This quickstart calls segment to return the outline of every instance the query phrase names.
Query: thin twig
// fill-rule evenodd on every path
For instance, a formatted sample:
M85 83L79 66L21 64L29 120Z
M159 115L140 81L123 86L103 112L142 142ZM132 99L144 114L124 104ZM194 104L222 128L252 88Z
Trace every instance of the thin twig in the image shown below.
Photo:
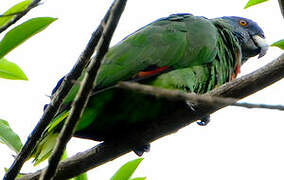
M108 50L109 45L113 34L126 4L127 0L116 0L112 6L109 20L107 23L103 32L103 36L99 42L99 47L97 55L95 59L91 61L87 69L87 71L82 83L82 85L79 90L72 105L70 112L70 114L65 122L62 130L61 131L54 150L49 160L49 164L47 169L42 174L40 179L44 180L48 180L52 179L56 171L58 164L65 149L66 145L71 138L74 130L78 121L82 114L87 103L89 98L89 94L90 94L93 88L94 81L100 65L101 61Z
M284 19L284 0L278 0L280 8L281 13Z
M6 24L0 28L0 33L2 33L4 31L19 20L20 19L30 11L30 10L39 5L39 2L42 0L34 0L24 11L20 12L16 15L15 16L13 19L13 20L10 21Z
M101 165L123 155L131 150L130 146L133 141L142 139L143 142L148 143L177 131L181 128L184 127L206 115L212 113L225 106L213 107L201 105L196 105L195 111L191 111L184 102L184 100L180 100L182 101L170 102L180 106L178 109L168 114L155 122L148 122L141 124L137 127L132 129L128 129L124 137L126 138L117 137L120 139L115 139L111 142L105 142L100 144L93 148L69 158L65 160L58 165L58 169L55 176L55 179L65 179L74 177L86 171ZM274 61L252 73L237 79L215 89L208 94L212 96L230 97L240 99L252 94L270 85L284 77L284 53ZM19 180L31 180L38 179L42 170L22 177Z
M259 108L263 109L276 110L284 111L284 106L282 105L276 105L262 104L258 104L243 102L238 102L240 103L235 103L230 105L230 106L234 106L246 108Z
M72 69L65 77L61 85L53 96L51 102L46 109L40 120L32 132L29 136L21 151L16 158L3 179L9 180L13 180L19 172L25 161L30 155L41 135L54 116L58 110L64 98L72 87L75 80L80 76L83 69L86 65L94 52L94 50L97 45L102 34L104 28L103 26L107 21L109 17L110 11L108 11L101 22L97 29L93 33L86 47L82 53L79 57L76 63Z
M284 111L284 106L282 105L272 105L262 104L244 103L246 102L237 103L238 99L232 98L225 98L221 97L211 96L207 94L203 95L199 95L191 93L186 93L176 90L172 90L164 89L142 84L131 82L119 82L116 86L116 87L130 90L138 92L145 94L152 95L158 97L167 98L173 100L181 100L188 101L192 104L206 104L210 106L215 106L224 105L241 107L248 108L260 108Z

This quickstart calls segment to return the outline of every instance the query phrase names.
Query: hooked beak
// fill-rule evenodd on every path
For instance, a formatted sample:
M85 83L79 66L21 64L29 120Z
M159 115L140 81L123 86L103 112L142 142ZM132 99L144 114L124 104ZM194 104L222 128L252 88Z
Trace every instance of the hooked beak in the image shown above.
M260 48L260 50L258 58L259 58L263 57L266 53L269 47L269 46L266 42L264 38L263 38L258 35L254 35L253 37L252 35L253 40L256 45L256 46Z

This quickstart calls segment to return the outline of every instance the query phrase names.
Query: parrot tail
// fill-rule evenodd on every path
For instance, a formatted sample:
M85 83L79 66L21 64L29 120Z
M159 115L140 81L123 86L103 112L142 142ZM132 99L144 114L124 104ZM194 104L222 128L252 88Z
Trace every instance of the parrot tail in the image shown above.
M35 166L47 159L51 154L56 144L57 138L59 134L60 133L52 133L54 134L49 134L42 139L36 147L31 156L31 158L34 158L33 163L34 163L33 165Z

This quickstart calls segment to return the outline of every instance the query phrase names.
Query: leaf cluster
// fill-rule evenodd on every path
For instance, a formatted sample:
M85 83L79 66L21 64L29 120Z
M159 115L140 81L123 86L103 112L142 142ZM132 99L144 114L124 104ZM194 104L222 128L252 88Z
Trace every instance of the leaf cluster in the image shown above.
M49 25L56 20L56 18L48 17L38 17L36 18L32 18L8 31L0 42L0 78L8 79L13 80L28 80L28 78L20 67L14 63L7 60L3 57L5 56L21 44L36 34L43 30ZM15 5L6 11L0 18L0 28L3 27L11 21L20 13L24 11L33 1L31 0L25 0Z

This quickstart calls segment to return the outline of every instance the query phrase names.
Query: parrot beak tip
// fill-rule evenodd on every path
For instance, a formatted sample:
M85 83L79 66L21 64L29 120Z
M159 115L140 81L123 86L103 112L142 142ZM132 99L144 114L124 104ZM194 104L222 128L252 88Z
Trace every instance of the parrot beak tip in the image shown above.
M253 39L255 43L260 49L259 56L258 54L258 59L264 56L266 53L269 47L269 46L266 42L264 38L260 37L259 35L255 35L254 37L253 35Z

